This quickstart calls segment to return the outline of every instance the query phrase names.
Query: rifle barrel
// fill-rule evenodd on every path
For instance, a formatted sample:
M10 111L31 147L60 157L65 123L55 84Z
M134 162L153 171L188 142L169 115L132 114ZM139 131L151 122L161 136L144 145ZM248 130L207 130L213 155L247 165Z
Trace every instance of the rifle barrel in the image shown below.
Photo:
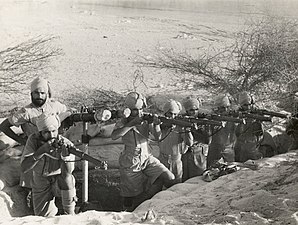
M283 118L287 118L289 117L285 114L276 112L270 111L263 109L260 110L252 111L252 113L260 114L265 115L276 117Z
M214 120L206 118L194 118L188 117L190 118L183 118L186 120L192 123L194 123L200 125L210 125L219 126L223 126L223 123L219 121Z
M261 121L272 122L272 118L267 116L264 116L256 114L248 113L244 113L243 116L249 118L255 119Z
M107 169L107 165L106 161L102 161L91 156L76 148L72 147L71 146L68 150L70 153L84 160L88 161L92 163L96 166L100 168L105 170Z
M246 121L242 118L238 118L225 116L219 115L211 115L210 118L214 120L225 121L229 122L240 123L244 124L245 122Z
M170 119L163 117L159 117L159 118L161 121L162 122L166 124L172 124L183 127L194 127L194 124L193 123L189 121L185 121L178 119Z

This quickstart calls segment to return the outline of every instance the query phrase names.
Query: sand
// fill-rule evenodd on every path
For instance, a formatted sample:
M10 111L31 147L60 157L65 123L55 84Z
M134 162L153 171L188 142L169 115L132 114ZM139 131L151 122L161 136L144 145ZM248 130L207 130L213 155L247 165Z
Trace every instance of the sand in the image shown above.
M246 20L268 14L297 18L298 3L294 0L282 1L275 0L231 1L202 0L184 1L171 5L175 1L139 1L136 7L136 1L56 0L1 0L0 9L1 38L0 50L41 35L51 35L59 37L54 44L63 50L64 55L53 61L48 70L37 74L49 79L54 90L54 97L59 99L67 91L80 91L85 88L101 88L123 92L136 89L147 94L156 93L175 93L186 88L182 82L169 71L140 68L134 63L141 57L150 58L165 48L195 54L199 47L221 46L230 41L233 33L243 28ZM106 212L90 211L73 216L62 216L48 219L30 216L20 217L27 214L22 207L24 203L19 198L17 187L12 187L0 192L1 208L0 224L159 224L297 224L297 177L296 173L297 153L293 152L260 161L260 169L255 171L244 169L211 182L202 181L201 177L194 178L186 183L177 185L156 195L153 199L144 203L132 213L122 212ZM157 215L153 218L141 219L150 208ZM137 70L144 80L133 81ZM191 92L201 93L198 90L187 90ZM1 99L7 98L2 92ZM118 3L122 7L113 7ZM15 214L11 215L13 209Z

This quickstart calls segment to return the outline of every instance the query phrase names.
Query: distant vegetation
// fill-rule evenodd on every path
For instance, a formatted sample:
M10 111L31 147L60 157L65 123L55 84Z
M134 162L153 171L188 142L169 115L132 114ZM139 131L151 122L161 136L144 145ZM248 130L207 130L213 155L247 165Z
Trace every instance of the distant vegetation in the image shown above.
M266 102L266 100L270 100L276 103L280 101L290 101L292 95L298 91L298 25L297 21L289 19L272 17L264 17L263 19L250 22L245 29L235 34L233 38L233 43L223 47L220 49L204 50L200 47L195 57L185 53L176 52L172 49L159 51L156 55L151 58L141 58L138 63L140 66L165 69L175 74L182 79L184 83L191 85L197 89L204 89L211 93L225 93L229 94L236 100L239 92L244 91L249 91L258 96L259 101Z
M258 100L264 102L270 99L270 104L281 102L289 103L287 107L291 107L291 98L298 90L298 22L290 19L271 17L265 17L260 20L251 22L246 26L245 30L235 33L231 44L218 48L209 48L205 50L198 45L198 52L195 57L188 54L166 49L158 51L155 56L149 58L143 57L137 62L140 67L134 75L133 90L137 90L138 85L145 85L141 67L150 67L168 70L178 78L183 78L183 82L199 90L206 90L210 93L226 93L231 95L236 101L238 92L245 90L249 91L258 96ZM52 59L63 54L62 50L54 45L54 41L58 37L37 37L15 46L0 51L0 94L11 99L11 105L16 104L16 98L11 96L21 95L24 90L28 91L28 83L37 75L45 75ZM97 108L104 105L107 107L120 106L123 101L123 95L110 90L88 90L81 88L65 95L61 100L73 107L79 109L81 105L92 106Z
M39 75L45 76L49 67L51 60L63 54L61 49L55 46L54 41L59 37L49 36L40 36L33 38L14 46L5 49L0 51L0 92L1 100L4 98L10 99L11 103L15 104L19 103L17 101L21 99L23 93L28 91L28 84L35 76ZM2 111L4 106L2 100Z

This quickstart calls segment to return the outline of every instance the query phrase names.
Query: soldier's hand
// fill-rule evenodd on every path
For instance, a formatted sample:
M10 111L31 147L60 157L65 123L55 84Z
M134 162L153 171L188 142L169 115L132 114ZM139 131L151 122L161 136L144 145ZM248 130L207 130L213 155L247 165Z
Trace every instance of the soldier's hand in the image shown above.
M143 121L144 120L140 117L135 117L135 118L130 121L129 121L127 125L130 126L134 126L141 125Z
M40 153L51 153L54 149L53 144L54 140L52 138L51 140L44 142L46 141L41 141L41 147L38 149Z
M157 114L153 114L153 124L156 125L160 125L161 124L161 120L159 118Z
M63 144L60 149L61 149L61 155L62 157L66 157L70 155L69 150L67 150L71 147L65 144Z

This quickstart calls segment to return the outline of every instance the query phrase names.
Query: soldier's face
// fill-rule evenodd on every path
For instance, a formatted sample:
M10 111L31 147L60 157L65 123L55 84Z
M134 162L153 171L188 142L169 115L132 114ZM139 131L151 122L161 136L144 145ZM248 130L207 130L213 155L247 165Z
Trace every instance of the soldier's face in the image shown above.
M170 112L166 112L165 115L167 118L173 119L179 114L176 113Z
M245 104L241 105L241 106L243 110L248 110L252 109L252 105L250 104Z
M221 106L222 107L218 107L218 111L219 113L228 112L229 111L229 107Z
M142 117L143 115L143 109L142 108L140 109L134 108L136 109L131 109L131 112L130 117L134 117L132 118L138 117Z
M44 141L50 141L48 140L56 139L58 136L58 129L52 129L48 130L45 130L40 132L42 137Z
M187 115L190 116L194 117L198 116L199 110L200 109L196 108L194 109L190 109L186 111Z
M46 91L41 88L39 88L35 90L31 93L31 100L34 105L38 107L40 107L46 102L48 94Z

